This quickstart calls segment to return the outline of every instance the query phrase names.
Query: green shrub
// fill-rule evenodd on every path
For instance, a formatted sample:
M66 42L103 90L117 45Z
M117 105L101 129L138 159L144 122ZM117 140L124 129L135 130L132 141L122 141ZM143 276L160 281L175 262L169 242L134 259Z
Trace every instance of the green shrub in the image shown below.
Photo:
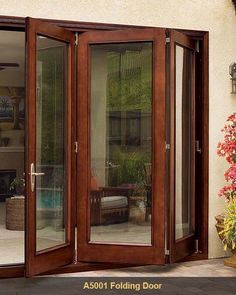
M232 198L228 203L225 212L224 225L224 229L222 232L223 236L224 236L223 240L224 246L225 251L227 247L234 249L232 250L236 249L236 198Z

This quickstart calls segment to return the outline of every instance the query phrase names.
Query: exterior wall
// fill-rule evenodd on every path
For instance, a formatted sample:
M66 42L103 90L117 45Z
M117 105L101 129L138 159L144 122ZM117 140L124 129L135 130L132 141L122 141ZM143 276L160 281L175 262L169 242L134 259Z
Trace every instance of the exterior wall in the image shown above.
M172 0L122 0L63 0L59 1L53 0L50 1L46 0L37 1L27 0L16 1L18 0L0 0L0 15L27 16L42 18L49 18L84 21L90 22L114 23L134 25L153 26L187 29L204 30L209 31L209 35L210 49L209 53L210 59L209 63L210 69L209 73L210 113L210 148L209 195L209 257L219 257L224 255L223 251L214 227L215 222L214 216L222 211L225 202L217 197L217 192L224 182L223 174L227 167L223 159L219 159L216 155L216 146L218 142L222 137L220 131L228 115L236 110L236 95L230 95L231 84L228 72L228 67L231 62L236 61L236 17L233 5L231 0L180 0L176 1Z

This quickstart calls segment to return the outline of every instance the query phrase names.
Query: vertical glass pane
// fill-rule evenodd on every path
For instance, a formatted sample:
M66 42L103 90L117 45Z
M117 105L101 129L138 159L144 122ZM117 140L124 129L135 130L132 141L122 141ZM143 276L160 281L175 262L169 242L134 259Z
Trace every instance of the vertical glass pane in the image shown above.
M66 120L67 109L66 111L67 99L67 81L66 77L67 69L67 46L65 43L41 36L37 36L37 62L36 66L37 80L36 115L36 172L44 174L36 177L36 250L39 251L51 247L59 245L66 242L66 234L65 230L66 222L65 216L67 200L66 175L66 138L67 132Z
M91 45L91 180L90 201L91 231L90 240L95 242L116 243L133 243L151 244L151 214L152 202L151 179L152 145L152 42L147 42L101 45Z
M176 207L175 211L176 221L175 232L176 240L192 233L191 217L192 217L191 207L192 195L192 168L191 161L192 137L191 110L192 106L191 95L191 51L185 48L176 45L176 120L176 136L175 143L176 149L175 151L176 155L175 165L176 169L175 174L175 187Z

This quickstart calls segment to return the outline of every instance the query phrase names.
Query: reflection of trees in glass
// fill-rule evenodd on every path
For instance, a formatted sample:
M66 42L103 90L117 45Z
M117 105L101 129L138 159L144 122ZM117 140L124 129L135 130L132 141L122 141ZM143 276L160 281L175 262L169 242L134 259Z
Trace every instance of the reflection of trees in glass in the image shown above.
M152 84L152 50L151 44L147 43L143 45L144 49L137 51L127 50L123 52L117 52L113 51L108 53L108 70L107 93L107 107L111 110L129 111L140 110L151 110Z
M152 47L151 43L140 43L139 49L137 44L128 44L126 51L124 46L121 51L120 44L117 51L116 45L107 55L108 68L107 89L107 112L111 114L117 113L116 120L117 130L120 130L120 141L117 135L114 139L111 137L107 143L107 151L108 149L107 159L114 164L114 168L108 169L108 185L118 185L130 183L140 184L146 182L146 174L145 165L151 162L151 142L150 138L151 128L151 122L152 99ZM112 127L112 123L109 126L109 135L113 134ZM109 123L111 123L112 116Z
M123 151L117 146L114 151L115 164L115 168L111 169L110 170L109 180L110 184L114 185L131 184L147 184L147 178L145 166L145 163L149 163L150 159L149 153L146 153L142 151L138 151L132 152Z
M40 87L42 100L41 102L42 106L41 123L41 143L41 165L54 165L63 163L64 151L64 115L65 111L64 92L65 85L64 84L64 47L54 47L46 49L39 50L37 54L38 61L42 62L41 84Z

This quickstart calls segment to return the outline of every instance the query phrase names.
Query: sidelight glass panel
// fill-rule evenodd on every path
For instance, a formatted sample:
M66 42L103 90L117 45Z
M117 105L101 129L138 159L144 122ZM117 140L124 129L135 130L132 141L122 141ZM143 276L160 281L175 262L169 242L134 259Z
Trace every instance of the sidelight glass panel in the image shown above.
M91 50L91 178L90 201L90 242L110 243L151 244L152 190L151 182L152 158L152 42L138 42L136 43L92 45Z
M191 122L192 114L191 84L192 56L191 58L192 52L188 49L184 48L180 46L176 46L176 87L176 117L175 122L176 120L175 153L175 196L176 200L175 211L175 238L179 239L192 233L192 226L191 221L193 212L191 208L192 206L192 129L193 127Z
M36 115L36 164L35 171L43 174L36 177L36 250L39 251L60 245L66 242L66 220L65 216L67 200L66 175L66 164L67 126L66 122L67 106L67 44L56 40L37 35L37 57L36 72L37 76Z

